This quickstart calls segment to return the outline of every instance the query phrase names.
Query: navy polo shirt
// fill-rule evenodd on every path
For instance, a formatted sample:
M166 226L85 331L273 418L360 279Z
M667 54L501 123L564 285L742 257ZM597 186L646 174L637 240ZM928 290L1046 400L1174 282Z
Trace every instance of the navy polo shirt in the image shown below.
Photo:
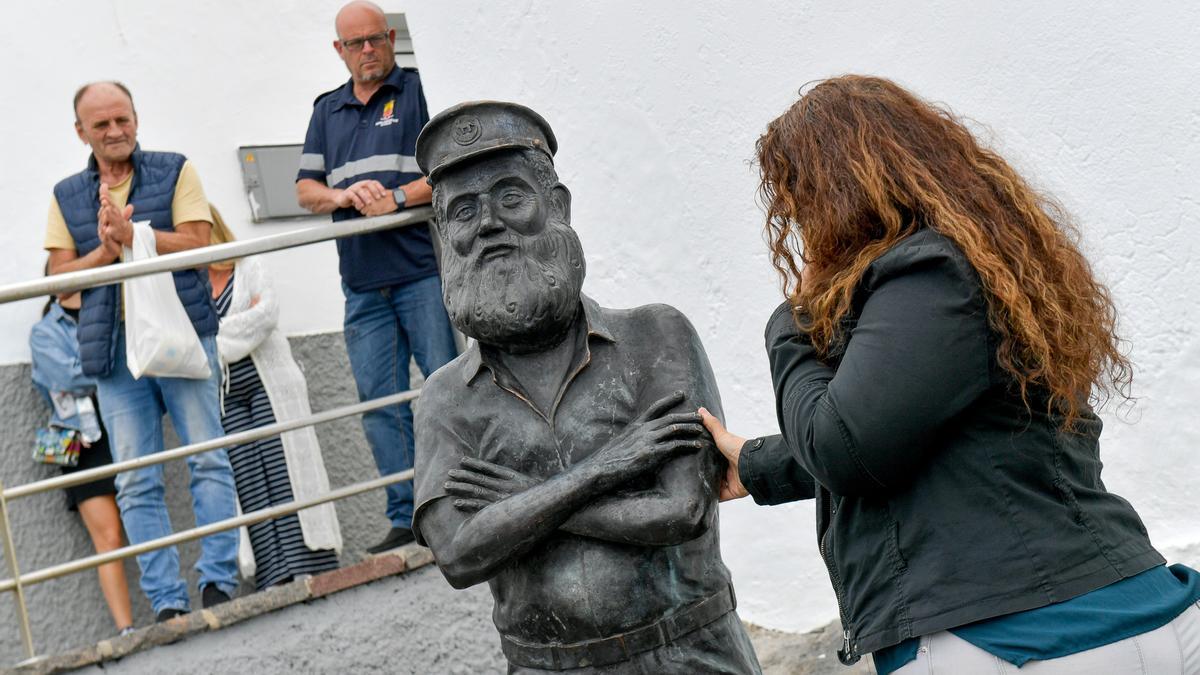
M334 188L344 188L363 179L377 180L390 190L423 176L415 160L416 139L429 117L418 72L395 66L365 106L353 94L353 80L316 99L303 149L297 179L314 179ZM361 292L413 282L437 274L437 265L427 223L337 239L342 281L354 291ZM362 216L354 207L335 210L331 216L334 222Z

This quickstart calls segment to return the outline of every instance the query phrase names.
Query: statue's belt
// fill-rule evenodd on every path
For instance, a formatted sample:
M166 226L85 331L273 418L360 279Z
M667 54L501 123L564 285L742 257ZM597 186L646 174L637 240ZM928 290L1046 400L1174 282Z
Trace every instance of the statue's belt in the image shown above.
M598 667L627 661L637 654L669 644L689 633L717 620L737 607L732 585L653 623L618 635L578 643L541 645L523 642L502 634L501 643L503 653L511 664L523 667L557 671L583 667Z

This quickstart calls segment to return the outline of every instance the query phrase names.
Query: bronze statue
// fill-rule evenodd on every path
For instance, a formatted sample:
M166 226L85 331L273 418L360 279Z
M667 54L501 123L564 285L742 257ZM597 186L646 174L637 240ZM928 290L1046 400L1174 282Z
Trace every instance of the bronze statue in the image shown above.
M417 142L417 161L432 183L437 235L441 242L446 307L456 327L478 343L432 376L425 385L416 416L416 536L431 548L444 575L458 589L487 580L495 600L494 619L511 672L650 673L756 673L760 668L735 606L729 572L720 559L716 492L722 463L695 410L702 405L720 417L719 393L702 344L688 320L671 306L654 305L625 310L606 309L580 293L585 269L582 247L570 224L570 193L558 180L552 160L557 145L550 127L540 115L517 104L484 101L460 104L431 119Z

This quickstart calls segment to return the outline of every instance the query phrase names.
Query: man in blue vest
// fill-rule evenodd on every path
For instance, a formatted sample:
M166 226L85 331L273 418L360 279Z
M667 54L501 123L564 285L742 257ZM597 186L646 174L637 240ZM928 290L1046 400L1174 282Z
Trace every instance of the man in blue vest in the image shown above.
M86 169L56 184L49 215L45 247L50 253L50 273L56 274L109 265L119 260L122 248L133 243L132 218L151 221L158 253L165 254L209 245L210 209L194 167L179 153L142 151L136 142L137 118L129 90L116 81L84 85L75 96L76 132L93 151ZM219 406L219 369L215 346L218 323L206 276L195 270L173 272L176 291L206 351L213 376L205 380L148 377L133 379L127 365L121 285L112 285L84 290L78 332L83 373L96 378L98 399L116 461L125 461L163 450L162 416L169 411L174 427L185 445L223 436ZM173 533L165 503L162 467L158 465L117 475L118 501L128 540L135 545ZM223 448L188 457L196 525L203 525L236 516L235 491L231 466ZM140 555L141 585L160 621L190 611L188 589L180 574L177 549L169 547ZM204 538L197 568L204 607L228 600L237 587L237 531L228 531Z
M414 158L416 138L429 117L417 72L394 65L394 30L389 29L383 12L371 2L354 1L341 8L335 22L338 39L332 44L350 72L350 81L316 99L296 180L299 204L317 214L331 213L334 221L384 214L430 202L431 191ZM337 241L345 303L344 340L362 401L405 391L409 386L409 359L414 357L425 377L457 355L453 334L444 306L436 259L427 223L346 238ZM411 408L406 404L366 413L363 418L364 431L381 475L407 470L413 463L413 425ZM386 512L392 527L381 542L367 550L377 553L412 541L413 492L409 481L388 487Z

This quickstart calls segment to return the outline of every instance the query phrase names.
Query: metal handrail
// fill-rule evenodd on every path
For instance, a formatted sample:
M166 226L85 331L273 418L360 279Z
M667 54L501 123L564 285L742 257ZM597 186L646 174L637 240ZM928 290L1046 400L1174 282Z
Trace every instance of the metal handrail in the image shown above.
M111 562L249 524L253 524L413 478L413 469L344 487L303 501L296 501L168 535L158 539L62 563L25 574L20 574L7 509L7 500L68 487L219 448L242 443L416 399L420 394L419 389L400 393L206 441L183 446L151 455L5 489L0 480L0 538L12 577L0 581L0 593L14 591L17 598L23 644L30 659L35 653L23 586L71 574ZM134 277L198 267L261 253L266 253L354 235L420 224L432 220L432 209L426 206L375 217L354 219L272 235L169 254L142 261L127 262L0 286L0 304L106 285Z
M420 389L403 392L325 411L297 419L275 423L205 441L178 447L153 454L95 468L49 478L5 489L0 492L4 500L10 500L56 489L69 487L112 476L125 471L143 468L208 451L270 437L285 432L350 416L396 404L412 401L419 397L420 393Z
M105 285L131 278L162 272L194 268L255 254L281 250L348 236L420 224L432 219L433 213L431 207L423 206L381 216L345 220L329 224L158 256L152 259L114 264L102 267L55 275L35 280L0 286L0 304Z
M24 587L176 544L201 538L222 531L267 520L392 484L412 479L413 469L344 487L306 500L296 501L168 535L157 539L70 561L25 574L20 573L7 507L8 500L82 483L224 447L269 437L288 431L414 400L420 396L420 390L416 389L318 413L294 420L277 423L97 468L42 480L6 489L0 480L0 539L4 545L6 561L14 577L0 580L0 593L11 591L16 593L22 641L29 659L36 655L29 619Z
M152 540L48 567L13 578L0 580L0 592L14 590L18 585L27 586L93 568L103 564L200 538L231 529L264 521L396 483L412 480L414 471L409 470L346 486L305 500L291 502L186 530Z

